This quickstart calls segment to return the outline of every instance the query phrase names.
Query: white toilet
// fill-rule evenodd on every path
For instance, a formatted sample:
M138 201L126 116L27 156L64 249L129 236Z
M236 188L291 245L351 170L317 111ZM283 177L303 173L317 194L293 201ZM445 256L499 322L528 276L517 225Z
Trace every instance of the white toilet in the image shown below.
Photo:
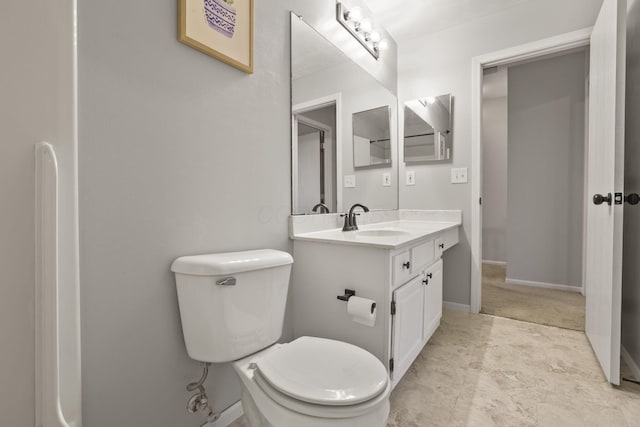
M291 268L294 259L287 253L274 250L251 251L180 257L170 267L175 272L179 304L186 347L190 357L196 360L215 363L232 362L242 382L242 405L251 427L379 427L386 426L389 410L390 382L385 367L375 356L360 348L344 342L314 337L301 337L287 344L274 344L281 336Z

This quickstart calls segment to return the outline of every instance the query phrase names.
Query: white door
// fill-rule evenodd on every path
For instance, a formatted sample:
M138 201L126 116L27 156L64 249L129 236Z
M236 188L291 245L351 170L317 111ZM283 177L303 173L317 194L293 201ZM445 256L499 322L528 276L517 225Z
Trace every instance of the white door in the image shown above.
M624 194L623 184L624 148L624 106L625 74L626 0L605 0L591 35L588 165L587 193L591 198L598 194L604 196L598 200L589 200L587 206L586 259L585 281L586 293L586 333L607 378L612 384L620 384L621 291L622 285L622 236L623 204L616 204L615 197L616 193ZM610 194L612 200L606 200Z
M419 276L393 292L393 298L396 311L393 320L393 352L392 356L394 360L393 379L396 381L404 375L423 347L422 334L424 305L423 307L423 289L422 278Z

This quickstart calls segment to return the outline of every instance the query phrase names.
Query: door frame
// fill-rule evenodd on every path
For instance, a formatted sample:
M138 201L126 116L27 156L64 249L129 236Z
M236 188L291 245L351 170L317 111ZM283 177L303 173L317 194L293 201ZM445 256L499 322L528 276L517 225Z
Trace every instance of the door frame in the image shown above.
M482 107L483 69L489 67L500 66L542 57L590 45L592 27L590 27L549 38L474 57L472 61L472 90L471 143L472 147L471 160L471 276L470 311L478 314L481 308L482 278L482 208L480 201L482 194Z
M341 93L336 93L324 97L318 98L292 105L291 122L292 140L291 160L292 174L291 189L292 187L291 200L291 205L292 213L295 215L294 208L297 196L297 162L295 161L297 157L297 136L298 130L295 115L325 107L335 105L336 110L335 149L336 172L335 181L336 212L342 212L342 112L342 108Z

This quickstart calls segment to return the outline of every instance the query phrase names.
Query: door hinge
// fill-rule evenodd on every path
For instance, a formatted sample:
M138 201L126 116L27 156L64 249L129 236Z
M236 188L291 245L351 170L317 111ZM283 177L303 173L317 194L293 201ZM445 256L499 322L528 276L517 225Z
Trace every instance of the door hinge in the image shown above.
M480 197L479 200L479 204L482 205L482 197Z
M397 302L393 301L391 303L391 314L393 317L396 313L396 303Z
M389 368L390 372L393 372L394 370L394 360L392 357L389 361Z

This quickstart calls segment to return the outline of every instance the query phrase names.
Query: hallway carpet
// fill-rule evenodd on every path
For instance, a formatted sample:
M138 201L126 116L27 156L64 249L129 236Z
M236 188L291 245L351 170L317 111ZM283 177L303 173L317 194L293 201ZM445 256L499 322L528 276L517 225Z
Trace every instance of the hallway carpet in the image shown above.
M506 267L502 266L483 264L482 285L482 305L481 312L487 314L535 323L580 331L584 331L585 313L585 298L580 293L526 286L505 284Z
M606 380L584 334L580 332L486 315L481 315L445 310L441 326L423 350L391 395L391 412L387 427L428 427L432 426L477 427L503 426L566 427L626 427L637 426L640 419L640 386L625 382L621 387L613 387Z

